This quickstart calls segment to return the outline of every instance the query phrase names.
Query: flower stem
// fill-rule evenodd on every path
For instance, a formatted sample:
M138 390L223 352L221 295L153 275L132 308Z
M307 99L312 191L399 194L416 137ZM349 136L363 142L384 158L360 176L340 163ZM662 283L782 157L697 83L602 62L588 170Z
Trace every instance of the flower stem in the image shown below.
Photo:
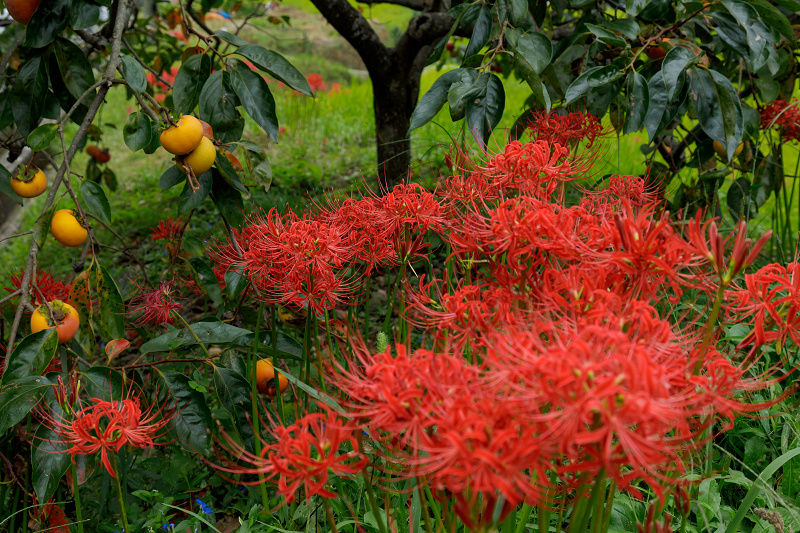
M274 366L277 359L277 311L275 307L271 305L271 341L273 364ZM280 389L280 384L279 375L276 375L277 385L275 398L278 417L282 425L284 425L284 417L282 399L282 395Z
M80 497L79 490L77 466L74 462L71 466L72 472L73 491L74 495L74 500L76 511L77 523L78 529L78 533L84 533L82 510Z
M383 518L380 512L380 509L377 503L372 485L371 480L367 479L366 474L364 477L365 485L367 490L368 500L374 517L378 525L380 533L387 533Z
M706 324L705 330L702 342L698 350L698 359L693 370L693 375L698 375L702 366L702 359L705 355L711 342L712 337L717 325L717 321L719 317L720 310L727 284L722 283L718 289L716 298L710 315Z
M330 503L327 498L323 497L322 499L323 505L325 509L326 515L331 528L332 533L339 533L336 523L335 519Z
M121 477L121 473L117 465L116 455L112 453L109 453L113 469L115 473L114 479L117 491L118 498L120 506L123 528L126 533L131 532L128 524L126 510L120 477Z
M213 358L212 357L206 346L203 344L197 335L185 319L177 312L173 312L173 315L177 317L181 323L185 326L192 336L201 347L204 352L209 360Z
M258 311L256 328L254 334L254 340L251 349L251 386L252 408L252 420L254 435L254 445L257 456L260 456L262 449L261 443L260 420L258 412L257 370L257 366L259 358L258 351L260 344L260 332L262 324L264 303L260 302ZM263 474L259 474L258 479L262 482L258 485L264 510L269 509L268 501L268 497ZM280 395L279 387L276 395ZM276 383L278 381L276 375Z

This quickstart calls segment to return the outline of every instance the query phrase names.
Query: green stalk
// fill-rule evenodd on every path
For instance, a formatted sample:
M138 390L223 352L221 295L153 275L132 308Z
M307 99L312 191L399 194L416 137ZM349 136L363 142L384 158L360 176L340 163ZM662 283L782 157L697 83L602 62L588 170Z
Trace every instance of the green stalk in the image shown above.
M117 465L116 455L113 453L109 453L109 454L113 469L115 473L114 479L117 491L118 499L120 504L121 516L125 533L132 533L128 525L127 516L122 488L120 478L121 473Z
M387 336L390 332L391 318L394 301L395 297L395 293L397 285L400 276L399 272L396 278L394 284L389 283L391 276L390 270L387 274L387 287L392 287L392 290L389 292L387 304L387 312L383 327L383 331L387 333Z
M702 342L698 351L701 357L705 354L710 344L716 327L716 323L719 317L720 310L724 295L727 283L722 282L718 290L712 310L707 322ZM698 360L693 370L693 375L698 375L702 365L702 360Z
M316 313L313 313L312 322L314 341L317 353L316 362L320 384L323 392L326 392L322 367L322 360L323 354L320 341L319 342L318 319Z
M264 304L260 301L257 318L257 323L254 335L254 340L251 346L251 372L252 420L254 435L254 445L257 456L260 456L262 449L260 435L260 420L258 412L257 368L257 364L259 359L258 352L258 348L260 345L260 333L263 316L263 310ZM258 485L264 510L269 510L268 497L263 474L259 474L258 479L262 482ZM280 386L275 395L280 396ZM275 375L276 383L280 383Z
M524 533L524 531L533 509L534 508L526 503L523 503L518 519L515 530L515 533ZM539 507L539 531L542 532L541 525L542 521L541 516L542 509Z
M311 317L309 316L311 312L310 307L308 310L304 327L303 346L305 359L304 372L304 380L306 383L310 383L311 367L311 356L309 346L309 341L311 326ZM308 410L309 402L309 396L306 394L305 401L306 412Z
M366 298L364 306L365 320L365 339L368 344L369 342L370 320L370 308L371 286L371 277L368 277L366 284ZM356 316L356 321L358 320L358 316Z
M594 514L593 511L596 505L597 500L600 496L601 492L605 493L605 487L606 475L603 467L598 474L590 495L588 499L583 499L579 501L576 510L580 507L580 512L573 513L568 529L568 533L577 533L586 531L590 517Z
M333 512L331 508L330 503L327 498L323 497L322 499L324 510L325 508L326 515L331 528L332 533L339 533Z
M439 503L434 499L429 487L428 486L424 486L425 493L426 497L431 503L431 508L435 516L436 521L437 525L437 532L443 527L443 523L440 512L439 507Z
M78 531L80 533L84 533L82 510L80 497L79 490L78 478L77 465L73 463L71 466L72 474L73 488L77 519Z
M426 497L422 490L417 485L416 491L420 500L421 507L424 518L425 527L426 533L433 533L432 528L430 521L430 514L428 509Z
M539 506L537 509L538 529L539 533L546 533L549 531L550 511L544 506ZM522 532L524 528L532 509L531 505L526 507L528 508L523 510L523 515L524 521L520 523L522 526ZM518 533L523 533L519 530L519 524L517 529Z
M271 341L273 364L274 365L277 359L277 312L275 307L271 305ZM276 398L276 407L279 419L282 425L285 425L282 400L282 395L280 389L280 384L279 375L276 374L275 378L277 383Z
M613 509L613 504L616 494L616 482L612 480L609 486L609 491L604 511L602 525L602 529L598 529L597 533L608 531L611 517L611 512Z
M185 319L177 312L173 312L173 316L177 317L180 321L190 333L197 343L199 344L209 360L213 358L212 357L206 346L203 344L197 335Z
M376 500L374 492L371 481L364 475L365 486L366 486L369 504L372 510L373 515L377 521L380 533L387 533L385 524L383 522L382 516Z

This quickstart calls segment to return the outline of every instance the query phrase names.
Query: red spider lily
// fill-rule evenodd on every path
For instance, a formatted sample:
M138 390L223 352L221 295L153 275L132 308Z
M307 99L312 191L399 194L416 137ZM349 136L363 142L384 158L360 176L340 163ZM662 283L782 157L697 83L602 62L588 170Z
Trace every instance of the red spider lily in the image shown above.
M760 128L767 129L774 127L780 128L782 138L786 141L795 141L800 140L800 110L795 100L791 104L781 100L776 100L760 111Z
M322 75L317 73L312 73L306 78L312 91L315 92L324 91L327 87L323 80Z
M94 398L90 399L91 404L68 416L42 411L43 423L57 434L60 440L52 443L70 446L66 453L71 455L74 463L76 455L89 455L100 452L102 463L112 477L117 477L109 458L109 453L118 451L127 444L137 448L151 448L157 444L155 440L165 435L174 411L165 411L163 407L157 410L152 406L142 412L139 397L132 397L121 401L107 401Z
M655 189L647 186L645 179L640 177L612 175L609 179L609 186L601 191L585 191L580 205L591 212L595 212L609 219L613 219L614 215L622 211L622 206L630 206L635 212L649 205L655 205L656 196Z
M234 257L231 250L218 249L217 256L223 260L222 265L244 273L258 289L258 297L267 302L298 307L308 306L313 312L320 313L346 303L355 285L355 280L343 280L344 270L352 264L356 251L342 227L306 218L300 218L291 213L283 217L273 208L268 214L254 216L248 221L246 242L237 242L239 249Z
M249 452L224 432L225 442L218 442L219 447L228 454L235 456L235 461L220 455L224 465L210 464L219 471L234 474L266 476L266 480L277 485L277 489L285 498L288 504L296 499L298 491L302 486L306 500L316 495L326 498L335 498L337 493L326 488L330 473L340 476L357 474L366 467L368 460L360 451L355 425L323 407L323 412L309 413L289 426L278 425L270 429L274 443L262 441L262 451L259 456ZM256 485L264 481L236 481L241 484Z
M532 138L536 140L542 140L566 146L572 141L587 141L587 148L592 146L595 140L608 134L597 117L583 112L574 112L563 114L563 110L554 109L549 112L542 111L535 113L528 125L528 129Z
M41 305L39 292L42 293L46 301L59 300L70 303L70 287L61 281L55 279L52 274L44 271L40 271L38 280L32 280L32 285L30 297L35 306ZM24 273L20 271L20 275L10 275L12 287L4 290L13 293L21 288ZM37 287L38 291L32 288Z
M744 287L733 286L726 292L727 310L737 321L749 323L754 330L742 340L737 348L742 348L752 343L757 346L776 341L779 347L785 343L787 337L791 337L796 344L800 344L800 264L792 262L787 265L771 264L761 268L756 273L744 275Z
M146 325L157 326L175 323L175 318L173 313L182 307L178 300L179 295L172 282L162 281L156 289L148 290L139 287L140 293L131 300L129 315L140 315L133 323L138 326Z
M469 285L460 286L450 294L439 295L438 300L434 300L430 294L434 281L424 284L424 274L420 280L418 292L407 288L409 321L418 327L435 329L437 339L449 341L458 350L468 342L472 345L481 344L485 335L517 322L515 311L523 298L504 286L494 286L489 284Z
M425 241L428 231L440 231L446 226L445 209L435 195L418 184L412 183L397 185L389 192L377 200L379 207L375 212L376 218L375 223L383 227L384 234L393 242L395 251L401 259L406 260L421 253L430 244Z
M182 217L180 217L176 220L173 220L170 216L165 220L159 221L158 226L151 228L153 234L150 240L171 239L175 239L179 238L182 232Z
M735 277L755 261L772 234L771 230L763 234L753 246L747 235L747 226L743 220L738 223L732 235L725 237L720 235L714 219L702 223L700 210L696 217L689 222L687 232L690 241L698 255L709 260L723 286L727 286ZM725 255L726 247L732 238L734 242L730 258L726 263ZM708 230L708 238L706 238L706 230Z
M515 140L505 147L504 152L495 156L481 170L492 180L491 184L501 190L513 189L542 200L548 200L561 182L576 178L581 169L574 165L568 149L563 145L550 143L544 140L524 144Z

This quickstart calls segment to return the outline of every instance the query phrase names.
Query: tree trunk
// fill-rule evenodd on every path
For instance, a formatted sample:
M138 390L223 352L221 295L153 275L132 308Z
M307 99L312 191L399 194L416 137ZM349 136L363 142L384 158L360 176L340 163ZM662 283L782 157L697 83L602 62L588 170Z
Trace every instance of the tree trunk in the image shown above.
M408 73L395 71L388 80L378 79L373 78L373 96L376 133L377 157L378 166L377 170L378 178L381 188L388 191L394 184L398 183L407 177L409 170L411 158L411 146L408 132L410 125L410 114L407 110L408 96Z

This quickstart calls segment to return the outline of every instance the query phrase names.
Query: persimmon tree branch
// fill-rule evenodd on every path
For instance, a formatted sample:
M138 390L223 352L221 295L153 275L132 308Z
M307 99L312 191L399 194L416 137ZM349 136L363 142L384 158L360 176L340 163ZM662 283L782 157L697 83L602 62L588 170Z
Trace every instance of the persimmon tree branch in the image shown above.
M115 15L111 44L111 51L108 64L100 84L84 118L68 149L63 154L64 159L57 172L49 191L42 209L42 214L46 213L53 204L59 189L68 171L70 163L74 157L95 116L103 103L106 95L114 82L117 65L120 61L122 35L127 19L129 11L128 0L117 0L113 11ZM34 232L20 287L20 298L9 335L7 349L10 354L13 349L23 313L30 303L30 288L39 250L39 243ZM46 221L41 217L35 224L43 225ZM49 229L40 227L40 233ZM8 365L8 357L3 364Z

